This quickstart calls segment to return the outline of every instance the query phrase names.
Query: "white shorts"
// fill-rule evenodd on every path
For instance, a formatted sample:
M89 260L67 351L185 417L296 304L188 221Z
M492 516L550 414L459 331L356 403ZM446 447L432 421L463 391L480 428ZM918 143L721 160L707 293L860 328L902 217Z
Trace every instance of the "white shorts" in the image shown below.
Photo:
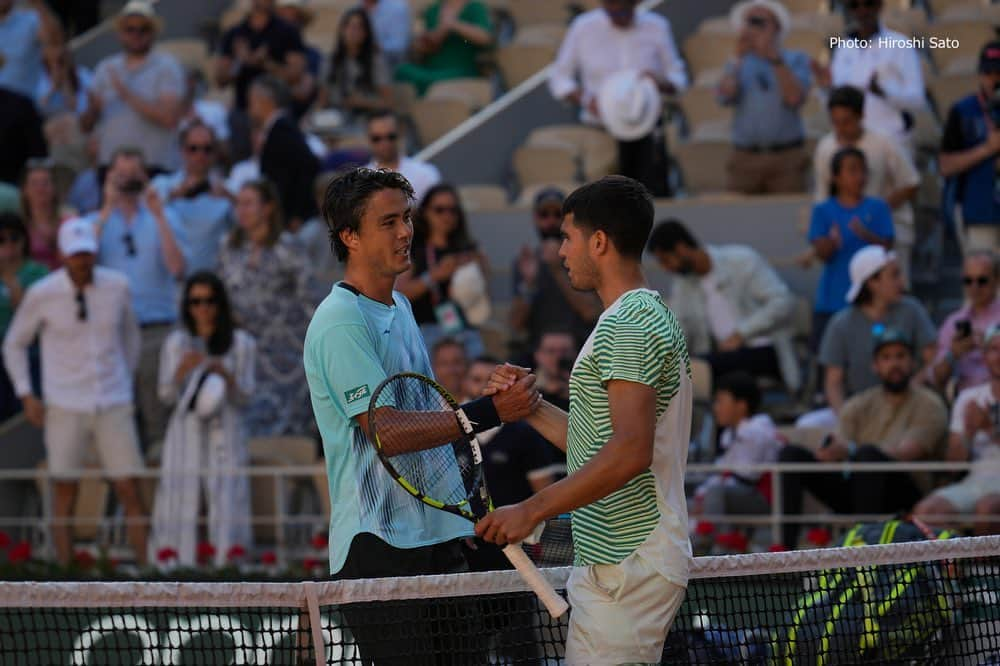
M956 508L959 514L970 514L974 512L977 502L988 495L1000 495L1000 477L994 473L979 474L973 473L956 483L944 486L935 490L932 495L943 498Z
M53 478L69 480L78 478L87 461L89 444L93 441L103 470L108 478L117 479L131 477L143 469L143 465L135 422L133 404L109 407L94 413L80 412L53 406L46 406L44 436L49 471Z
M618 564L600 564L574 568L566 585L571 611L565 654L569 666L607 666L623 664L660 664L667 634L686 594L686 588L669 581L643 558L640 549Z

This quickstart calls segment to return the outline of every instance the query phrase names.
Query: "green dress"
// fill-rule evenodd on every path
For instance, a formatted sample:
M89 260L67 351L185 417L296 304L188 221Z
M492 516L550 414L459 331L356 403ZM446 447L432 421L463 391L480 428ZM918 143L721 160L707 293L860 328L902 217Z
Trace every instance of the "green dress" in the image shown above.
M395 77L397 81L413 83L416 87L418 94L422 96L434 82L458 78L480 76L476 58L482 48L467 41L458 34L452 33L447 36L439 50L419 63L404 63L397 68ZM477 0L468 1L459 14L459 21L477 26L487 31L492 31L489 11L485 4ZM426 9L423 17L428 32L437 29L442 2L439 0Z
M23 290L27 290L30 285L44 277L49 273L48 267L29 259L24 261L17 273L17 278ZM5 333L13 317L14 311L6 285L0 283L0 335Z

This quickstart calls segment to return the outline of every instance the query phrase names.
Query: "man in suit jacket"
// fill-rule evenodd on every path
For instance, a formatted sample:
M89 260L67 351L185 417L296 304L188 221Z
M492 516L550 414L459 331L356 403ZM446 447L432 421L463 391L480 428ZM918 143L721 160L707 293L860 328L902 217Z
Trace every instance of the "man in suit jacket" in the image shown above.
M319 161L309 148L304 136L292 118L285 114L290 97L286 86L276 78L265 75L254 80L250 88L248 99L248 112L255 129L262 134L262 147L260 157L260 175L276 184L288 227L295 229L303 222L317 213L312 188L320 167Z

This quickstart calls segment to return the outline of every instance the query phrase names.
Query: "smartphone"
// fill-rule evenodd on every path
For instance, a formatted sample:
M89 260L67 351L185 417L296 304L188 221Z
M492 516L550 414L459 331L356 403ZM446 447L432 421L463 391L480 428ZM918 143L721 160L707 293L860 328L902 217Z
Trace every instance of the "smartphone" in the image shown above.
M972 325L970 320L960 320L955 322L955 331L957 336L961 338L965 338L972 335Z

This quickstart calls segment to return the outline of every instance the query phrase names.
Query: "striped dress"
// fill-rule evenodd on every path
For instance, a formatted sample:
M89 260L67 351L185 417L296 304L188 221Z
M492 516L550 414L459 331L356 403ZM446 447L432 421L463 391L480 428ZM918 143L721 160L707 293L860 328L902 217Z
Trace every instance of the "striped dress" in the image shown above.
M677 321L656 292L646 289L637 289L625 293L603 313L577 359L570 379L570 402L567 447L569 473L577 471L600 450L613 434L607 387L609 380L624 380L652 386L657 395L655 445L652 465L617 491L572 513L576 566L619 563L634 552L656 528L665 530L671 553L665 553L664 575L674 582L685 586L690 555L683 481L689 439L692 395L689 361L684 336Z

